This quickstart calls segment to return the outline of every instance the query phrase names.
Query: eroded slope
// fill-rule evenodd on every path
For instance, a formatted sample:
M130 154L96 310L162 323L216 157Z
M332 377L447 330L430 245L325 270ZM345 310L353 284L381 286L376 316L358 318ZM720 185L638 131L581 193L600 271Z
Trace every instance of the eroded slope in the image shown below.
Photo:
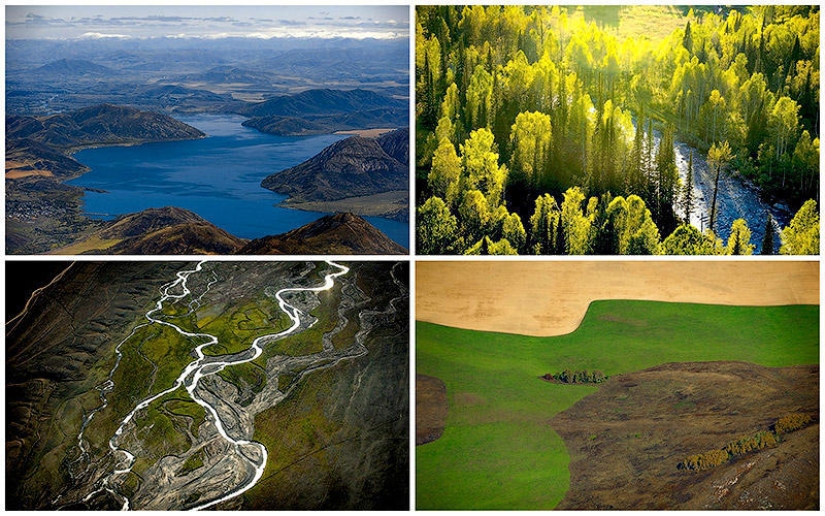
M637 372L613 376L595 392L554 417L549 423L564 439L571 457L571 481L569 491L557 508L567 510L619 509L625 510L700 509L818 509L819 467L818 424L784 436L776 447L740 456L717 468L696 472L676 468L686 456L721 448L730 441L769 428L778 418L792 412L807 413L819 421L819 366L769 368L742 362L705 362L701 363L671 363Z

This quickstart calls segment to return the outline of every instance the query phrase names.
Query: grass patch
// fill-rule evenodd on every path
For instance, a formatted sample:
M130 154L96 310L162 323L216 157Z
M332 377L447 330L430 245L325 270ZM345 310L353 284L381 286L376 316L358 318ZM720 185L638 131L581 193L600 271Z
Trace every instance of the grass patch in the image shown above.
M322 352L323 348L323 335L335 328L338 323L338 308L341 299L340 284L336 284L336 287L331 290L317 293L322 303L309 313L318 320L312 327L283 339L269 344L265 347L261 356L253 362L264 368L268 359L277 355L299 356Z
M204 466L203 455L203 450L201 449L189 456L182 466L178 472L179 475L185 475L200 468Z
M191 431L194 436L198 438L198 429L206 417L206 410L191 399L185 389L181 388L169 394L169 397L165 397L162 407L168 412L173 415L188 417L192 419Z
M251 362L245 363L232 365L225 368L218 373L222 379L238 387L242 393L247 390L247 396L239 401L240 406L247 406L253 399L255 394L259 393L263 390L267 383L266 370Z
M174 329L168 326L155 324L159 331L156 337L142 341L141 350L145 356L158 367L151 390L153 394L171 387L186 366L196 358L191 352L205 339L196 339L183 336ZM124 362L124 364L131 364L131 362Z
M140 400L148 396L151 386L146 380L152 376L153 365L136 350L145 341L157 338L161 333L161 325L147 325L137 330L133 336L121 346L121 352L123 356L120 364L112 378L116 388L107 394L108 406L103 410L96 414L86 431L85 435L93 449L103 450L108 447L108 439L112 436L122 420Z
M123 239L102 239L97 235L92 235L88 237L63 248L59 249L59 254L72 255L77 255L92 251L103 251L123 241Z
M340 371L332 370L324 370L314 373L313 381L301 383L289 398L277 405L256 415L254 438L266 446L269 455L263 476L260 482L250 490L246 496L255 504L270 497L269 491L278 487L283 481L289 486L289 480L283 480L282 475L299 476L307 468L323 468L330 467L326 458L324 447L330 444L333 436L340 431L340 423L331 420L324 410L324 404L314 400L327 399L331 396L331 387ZM307 473L313 477L314 473Z
M277 303L267 297L263 296L226 310L216 317L201 321L200 331L215 335L218 339L218 343L204 349L205 354L214 356L239 352L248 349L254 339L260 336L279 332L287 328L291 323L286 315L280 309Z
M609 376L639 370L670 362L740 360L772 367L819 363L819 306L745 307L635 301L601 301L592 303L579 329L568 335L545 338L456 329L423 322L417 323L417 372L441 378L447 386L449 410L445 432L439 440L416 448L416 507L420 509L551 509L559 503L569 487L569 456L564 443L546 421L598 388L584 385L557 385L537 379L544 373L566 367L574 369L599 369Z
M279 374L278 379L279 384L278 385L278 389L283 392L287 389L296 376L297 375L291 374Z
M176 393L170 393L136 414L134 421L137 426L136 436L142 443L143 452L140 457L146 460L145 467L143 462L135 464L134 472L140 476L147 467L156 462L161 458L169 454L179 455L188 450L191 444L183 428L179 428L182 422L173 420L167 412L162 408L165 401L170 399Z

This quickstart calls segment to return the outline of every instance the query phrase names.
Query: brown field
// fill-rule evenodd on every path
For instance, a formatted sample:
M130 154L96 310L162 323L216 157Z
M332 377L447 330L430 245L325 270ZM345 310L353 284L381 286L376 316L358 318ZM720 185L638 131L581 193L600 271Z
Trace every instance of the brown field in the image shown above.
M375 129L366 129L344 130L334 132L333 134L350 135L358 135L362 137L369 138L376 138L381 135L388 132L395 130L391 128L377 128Z
M29 162L23 162L11 160L6 160L5 165L5 175L6 179L18 179L33 176L53 177L53 173L48 170L41 170L33 169L33 163Z
M818 508L819 468L819 365L772 368L741 362L705 362L701 363L672 363L612 377L591 394L550 420L550 424L564 439L570 454L571 487L557 509L566 510L621 509L625 510L676 509L701 510L813 509ZM811 415L815 424L782 436L777 446L741 455L720 466L702 471L676 469L685 456L721 448L731 441L769 429L776 420L792 411Z
M390 191L367 196L351 197L330 201L298 201L290 199L284 202L284 206L295 209L307 211L314 211L332 213L351 212L361 216L383 216L389 213L407 208L409 201L408 191Z
M625 299L755 306L801 304L819 304L819 263L815 261L668 261L559 261L545 262L523 261L487 261L457 262L419 261L416 265L416 320L461 328L539 336L552 336L570 333L578 327L591 301L609 299Z
M426 444L440 438L443 433L448 412L448 408L445 384L439 379L431 376L416 374L416 445Z

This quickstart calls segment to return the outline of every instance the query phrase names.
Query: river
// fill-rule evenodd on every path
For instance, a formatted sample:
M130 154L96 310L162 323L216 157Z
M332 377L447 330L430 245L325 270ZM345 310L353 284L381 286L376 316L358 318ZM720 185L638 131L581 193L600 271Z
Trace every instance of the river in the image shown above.
M206 138L195 140L150 143L128 147L117 146L88 149L77 152L74 157L92 170L68 184L102 191L86 191L84 197L84 210L89 217L108 219L154 207L175 206L190 210L233 235L249 239L284 233L314 221L326 214L285 208L280 205L287 197L262 188L259 183L267 176L303 162L347 135L321 135L305 137L284 137L266 134L241 125L245 118L235 115L189 115L176 118L208 134ZM409 248L409 224L378 217L365 217L368 221L402 246Z
M716 235L726 243L733 221L739 218L745 219L751 232L751 243L755 245L754 255L761 251L767 214L771 214L774 220L774 252L778 252L780 241L778 230L790 223L790 213L762 201L756 188L733 171L729 170L720 176L716 205L717 209ZM690 153L693 151L693 189L694 205L691 215L690 223L704 232L709 223L715 173L706 163L706 156L683 142L675 141L674 146L677 166L682 184L686 181ZM654 131L657 147L660 140L660 133ZM677 208L677 216L683 216L684 212Z
M77 439L80 456L70 464L70 476L73 464L80 462L92 463L84 434L96 414L108 407L108 396L116 387L113 378L123 359L121 348L143 327L155 324L167 326L196 345L192 352L196 358L185 367L171 386L138 402L122 420L109 441L111 470L98 477L93 486L82 498L86 503L104 492L118 500L124 511L133 507L124 487L137 458L128 448L138 441L139 426L133 422L137 414L161 398L183 387L192 399L209 413L207 420L226 443L229 457L221 459L194 478L186 476L185 487L196 492L205 484L204 492L212 492L217 479L223 492L218 496L199 501L191 509L205 509L238 496L253 487L262 476L267 462L267 448L259 442L238 435L252 432L243 430L237 406L232 410L222 410L221 403L209 390L200 388L201 379L220 373L224 368L253 361L260 356L265 345L312 326L315 320L287 301L285 295L306 292L318 293L332 289L336 284L336 279L348 273L350 268L331 261L326 262L334 270L326 273L322 284L310 287L287 287L267 293L292 322L287 329L255 338L245 351L219 356L205 355L204 348L218 343L218 338L212 334L188 332L162 314L166 302L186 302L190 312L179 317L185 318L199 309L203 299L218 280L214 271L208 270L212 277L199 283L201 292L190 291L189 280L193 275L204 273L205 262L200 262L195 267L178 272L174 280L161 287L161 296L145 315L146 322L136 325L130 334L115 347L116 360L105 381L98 387L101 403L85 416ZM364 336L372 329L371 312L361 312L362 326L349 348L337 349L324 345L324 352L292 358L302 360L306 366L300 376L331 367L344 360L352 359L365 355ZM216 469L236 471L238 476L227 488ZM267 404L273 405L286 398L292 390L274 392ZM387 310L395 312L394 299ZM399 284L392 268L393 282ZM148 508L143 499L140 508Z

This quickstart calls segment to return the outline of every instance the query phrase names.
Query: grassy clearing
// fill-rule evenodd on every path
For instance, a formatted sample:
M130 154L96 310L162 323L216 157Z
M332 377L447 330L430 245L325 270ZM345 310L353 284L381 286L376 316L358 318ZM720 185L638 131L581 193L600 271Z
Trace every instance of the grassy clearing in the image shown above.
M438 441L416 448L417 509L551 509L562 499L569 486L569 456L561 438L545 422L598 388L592 386L556 385L537 379L545 373L565 369L602 369L608 376L639 370L669 362L726 360L741 360L772 367L819 363L819 306L740 307L635 301L594 301L579 329L568 335L545 338L463 330L419 322L417 326L417 372L442 378L447 387L449 411L445 432Z
M203 450L201 449L196 452L189 457L184 463L178 473L179 474L185 475L200 468L204 465L203 458Z
M594 22L608 31L612 30L620 40L629 37L637 38L645 37L656 43L670 36L674 30L686 27L687 18L687 8L673 5L589 5L569 8L572 18L583 16L586 22Z
M175 393L171 393L161 398L160 403L153 403L143 411L138 412L134 419L137 428L136 435L142 444L142 451L136 461L133 469L134 473L141 475L153 464L166 455L179 455L188 450L191 444L187 435L182 427L184 423L179 419L173 420L169 413L162 409L164 400L168 400Z
M329 444L331 438L338 426L324 414L324 404L309 402L306 400L328 399L331 392L331 385L337 372L332 370L324 370L314 374L313 381L300 384L291 396L278 405L255 415L255 431L254 438L265 445L269 453L265 471L261 482L251 489L247 496L254 500L267 497L267 491L277 484L279 474L290 468L292 474L308 466L301 463L302 458L308 458L307 464L325 464L323 447Z

